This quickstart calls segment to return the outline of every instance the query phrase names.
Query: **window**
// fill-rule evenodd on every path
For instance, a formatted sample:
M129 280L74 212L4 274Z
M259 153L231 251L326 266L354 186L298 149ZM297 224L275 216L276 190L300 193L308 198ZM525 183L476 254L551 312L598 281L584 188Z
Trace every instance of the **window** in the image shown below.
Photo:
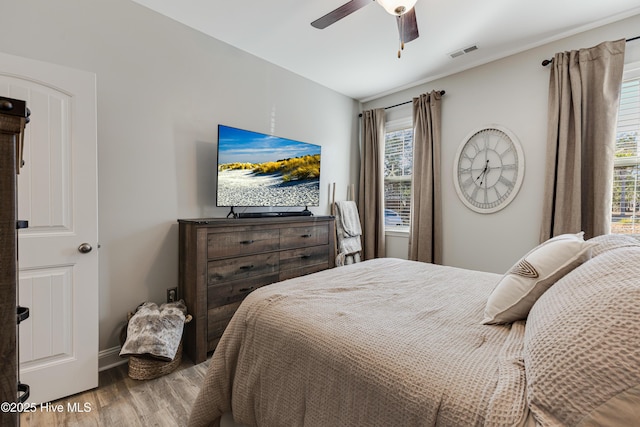
M640 63L635 69L625 72L625 78L622 87L617 126L614 169L611 233L640 233Z
M386 127L384 168L385 230L408 230L410 222L411 192L412 167L413 163L413 132L411 120L407 119L398 121L387 122Z

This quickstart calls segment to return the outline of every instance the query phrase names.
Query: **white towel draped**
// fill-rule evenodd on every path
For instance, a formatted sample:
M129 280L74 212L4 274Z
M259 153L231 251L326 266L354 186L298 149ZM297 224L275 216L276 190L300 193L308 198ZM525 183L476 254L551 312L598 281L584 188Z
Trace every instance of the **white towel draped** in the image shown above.
M358 213L357 204L353 201L339 201L335 203L336 211L335 209L338 246L338 254L336 258L336 264L339 266L360 261L361 241L361 237L362 231Z

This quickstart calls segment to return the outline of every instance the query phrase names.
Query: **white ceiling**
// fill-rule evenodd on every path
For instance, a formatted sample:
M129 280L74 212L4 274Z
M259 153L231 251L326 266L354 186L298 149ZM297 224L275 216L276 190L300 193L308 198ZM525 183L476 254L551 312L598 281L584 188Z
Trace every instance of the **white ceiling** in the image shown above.
M132 0L213 37L357 100L366 101L393 91L425 82L598 26L640 13L640 0L418 0L415 7L420 37L405 46L401 59L397 59L398 35L395 19L374 2L323 30L312 28L311 22L345 3L348 0L246 0L242 1L200 0ZM449 53L477 44L479 50L451 59Z

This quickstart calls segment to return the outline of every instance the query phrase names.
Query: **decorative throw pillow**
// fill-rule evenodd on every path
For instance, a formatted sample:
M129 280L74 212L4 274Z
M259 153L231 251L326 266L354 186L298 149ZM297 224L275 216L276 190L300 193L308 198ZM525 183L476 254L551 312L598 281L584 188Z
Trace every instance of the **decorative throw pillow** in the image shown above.
M489 297L484 314L483 324L501 324L526 319L531 307L542 294L558 280L573 269L589 259L591 255L591 248L597 244L584 241L583 232L576 234L563 234L550 239L536 247L522 258L505 274Z
M539 425L556 426L637 426L640 416L640 247L622 247L599 255L562 278L539 299L531 310L526 323L523 357L527 382L527 397L529 406Z

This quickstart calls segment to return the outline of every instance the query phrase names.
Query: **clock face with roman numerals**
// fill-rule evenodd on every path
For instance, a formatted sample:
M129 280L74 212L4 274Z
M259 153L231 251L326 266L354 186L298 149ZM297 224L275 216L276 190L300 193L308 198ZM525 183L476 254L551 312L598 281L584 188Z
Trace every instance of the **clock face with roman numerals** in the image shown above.
M515 197L521 185L524 175L524 158L521 146L515 135L505 128L498 125L493 125L484 127L469 134L463 141L459 148L454 161L454 185L461 200L468 208L481 213L490 213L498 211L508 205Z

